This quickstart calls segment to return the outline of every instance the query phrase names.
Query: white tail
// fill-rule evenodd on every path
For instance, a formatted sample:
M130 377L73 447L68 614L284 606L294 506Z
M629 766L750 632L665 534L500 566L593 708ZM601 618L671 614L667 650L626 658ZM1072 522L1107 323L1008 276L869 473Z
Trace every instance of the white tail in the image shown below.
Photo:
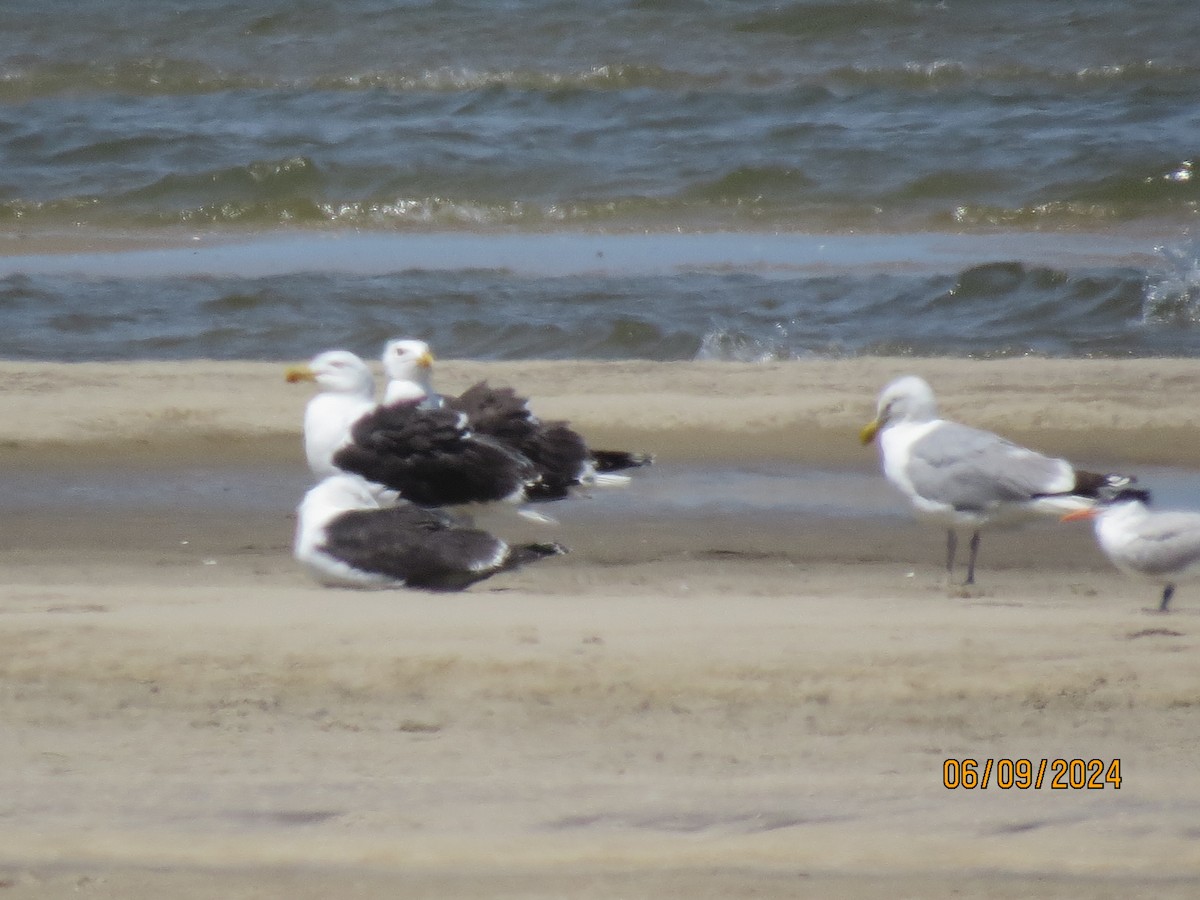
M629 484L631 480L629 476L613 473L596 473L593 477L592 483L596 486L606 486L610 487L619 486L625 486Z

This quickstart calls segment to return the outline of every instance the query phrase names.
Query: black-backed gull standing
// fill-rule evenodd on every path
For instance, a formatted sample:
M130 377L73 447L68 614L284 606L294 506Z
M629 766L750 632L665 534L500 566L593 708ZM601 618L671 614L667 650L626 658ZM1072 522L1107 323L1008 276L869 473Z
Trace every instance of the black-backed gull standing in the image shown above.
M465 416L451 409L425 409L407 404L380 405L352 424L351 439L332 456L335 467L397 491L401 497L418 505L430 507L499 502L519 503L527 500L538 487L539 477L535 466L525 457L496 441L472 431Z
M405 403L377 406L373 398L373 380L367 363L348 351L330 351L319 355L307 364L288 369L288 381L315 381L322 390L307 404L304 422L306 457L313 472L321 477L338 472L356 473L384 491L389 490L418 505L431 507L503 501L522 502L537 488L539 477L534 465L518 453L486 436L473 433L464 414L448 409L427 409Z
M1037 453L988 432L939 417L935 397L928 383L916 376L904 376L889 383L879 395L876 418L861 430L864 445L878 437L885 477L906 496L920 517L947 527L947 574L952 578L959 527L972 529L966 584L973 584L981 529L995 525L1014 525L1039 515L1058 515L1092 506L1106 492L1112 493L1135 479L1121 475L1102 475L1075 469L1069 462Z
M623 451L592 450L580 434L563 421L544 422L532 412L527 399L509 388L493 388L485 381L477 383L456 398L437 394L430 381L434 356L425 342L411 339L397 339L386 343L382 358L388 381L385 391L385 403L405 403L425 407L443 407L463 413L473 431L487 436L518 452L536 466L541 481L528 493L531 500L556 500L568 496L570 488L581 485L626 484L627 477L611 473L651 464L653 455Z
M437 591L458 591L500 572L508 571L537 560L567 552L558 543L534 543L511 545L484 531L459 525L448 514L400 501L396 505L380 506L372 486L356 475L337 474L327 477L309 490L300 504L293 551L296 559L307 567L317 580L324 585L373 589L405 587Z
M320 389L309 401L305 410L303 429L305 453L310 470L320 478L338 472L333 460L336 452L350 442L352 425L376 407L374 379L368 365L357 355L345 350L332 350L321 353L305 364L291 367L285 372L288 383L315 382Z

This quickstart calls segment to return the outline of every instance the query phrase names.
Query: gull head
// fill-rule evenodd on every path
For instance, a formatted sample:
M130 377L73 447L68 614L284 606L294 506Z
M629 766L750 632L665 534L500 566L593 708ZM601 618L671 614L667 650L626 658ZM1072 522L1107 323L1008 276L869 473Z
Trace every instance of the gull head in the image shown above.
M285 379L290 383L306 381L314 382L325 391L371 397L375 391L373 377L367 364L358 356L348 351L334 350L321 353L305 364L288 368Z
M863 444L871 443L879 431L891 423L903 421L913 423L932 421L938 414L935 396L929 384L919 376L904 376L890 382L878 396L876 417L861 430L860 437Z
M1097 519L1110 510L1117 510L1140 514L1145 511L1152 501L1148 490L1127 488L1119 491L1110 497L1094 505L1069 512L1061 517L1059 521L1068 522Z
M423 373L428 373L432 367L434 357L427 343L416 339L393 339L385 344L382 360L385 371L389 378L395 380L414 380Z
M435 359L427 343L413 339L396 339L386 342L382 357L382 363L389 381L385 403L407 402L423 400L435 394L431 382L432 366Z

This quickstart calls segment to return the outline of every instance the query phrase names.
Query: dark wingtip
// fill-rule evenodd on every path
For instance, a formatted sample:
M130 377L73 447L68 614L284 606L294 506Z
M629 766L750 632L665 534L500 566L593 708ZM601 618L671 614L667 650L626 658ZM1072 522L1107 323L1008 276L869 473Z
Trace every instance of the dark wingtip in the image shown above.
M568 554L569 550L563 545L556 542L525 543L511 548L508 559L503 568L512 569L549 557Z
M540 479L526 485L524 497L527 502L534 503L551 502L564 499L570 496L570 485L559 483L550 484Z
M1122 474L1111 473L1103 474L1085 471L1076 471L1075 476L1076 483L1075 488L1071 493L1080 496L1103 501L1108 501L1117 493L1136 483L1136 477Z
M655 460L655 455L651 453L624 451L600 450L592 450L591 454L594 466L597 472L611 472L651 465Z

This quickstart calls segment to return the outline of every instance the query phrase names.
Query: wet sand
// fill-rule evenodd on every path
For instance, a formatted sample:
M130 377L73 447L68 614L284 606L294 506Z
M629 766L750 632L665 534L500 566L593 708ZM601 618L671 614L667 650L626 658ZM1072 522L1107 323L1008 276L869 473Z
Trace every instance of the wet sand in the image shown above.
M6 896L583 897L851 896L1191 896L1200 867L1197 821L1200 587L1181 586L1172 615L1150 615L1157 591L1111 571L1083 527L1048 524L984 537L978 590L946 589L939 570L943 536L898 516L804 519L730 511L564 521L553 532L573 553L451 596L321 590L289 558L291 509L178 505L163 502L11 510L0 548L0 878ZM521 386L545 416L569 415L596 443L656 450L660 469L748 458L873 471L874 455L855 441L883 381L906 370L929 376L948 413L1051 451L1135 473L1140 464L1196 468L1200 374L1192 362L849 360L766 365L609 363L440 364L440 384L453 391L480 377ZM299 467L298 422L309 391L283 384L280 365L259 363L0 364L6 478L81 470L159 473L184 465ZM1121 759L1120 789L1004 789L946 790L943 761L965 759ZM229 398L254 398L256 410L230 405Z

